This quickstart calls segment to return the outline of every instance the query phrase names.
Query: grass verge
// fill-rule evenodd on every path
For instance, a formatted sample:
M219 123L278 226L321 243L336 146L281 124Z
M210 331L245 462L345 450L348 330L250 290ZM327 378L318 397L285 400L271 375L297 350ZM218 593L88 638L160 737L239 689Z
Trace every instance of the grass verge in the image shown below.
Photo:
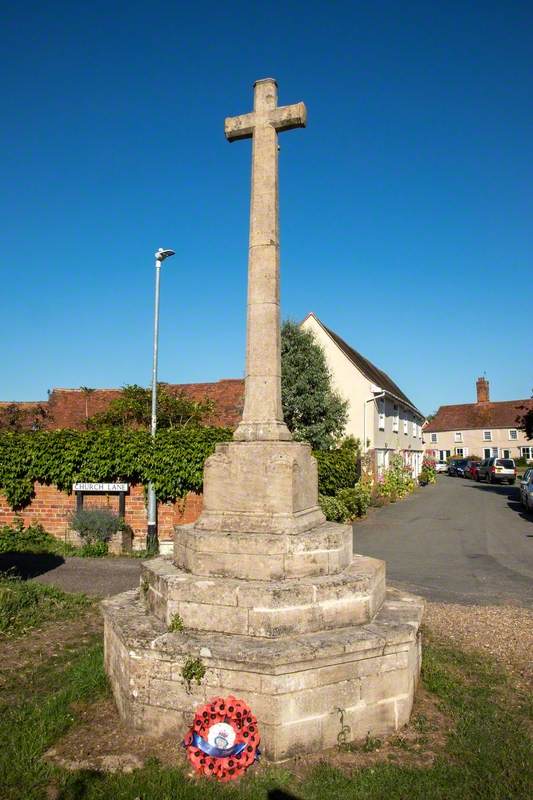
M0 575L0 641L2 636L20 635L51 620L60 620L74 615L91 605L93 601L85 595L79 594L68 594L54 587L32 582L23 581L18 576Z
M35 800L52 796L60 800L101 800L112 797L116 800L168 800L172 798L190 798L250 800L321 800L328 797L337 800L425 800L429 797L443 800L521 800L532 795L533 786L531 740L528 734L528 710L524 697L511 689L503 672L489 659L457 650L437 642L427 642L424 655L423 682L453 721L452 731L442 752L428 769L383 762L357 770L337 769L325 760L298 777L288 768L261 768L251 772L239 785L224 787L204 781L190 780L182 768L163 767L153 760L130 774L105 774L88 771L69 773L54 768L41 760L41 756L75 721L76 705L101 697L106 685L100 647L92 647L73 656L68 667L48 663L38 668L45 674L49 670L50 691L38 699L27 697L21 685L19 703L0 711L0 778L6 800Z

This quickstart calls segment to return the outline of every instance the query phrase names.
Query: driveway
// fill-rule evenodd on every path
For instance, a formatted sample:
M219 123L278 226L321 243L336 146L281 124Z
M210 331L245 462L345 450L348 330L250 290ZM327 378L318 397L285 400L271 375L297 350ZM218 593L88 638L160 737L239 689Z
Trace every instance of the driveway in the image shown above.
M436 486L426 487L405 500L371 512L367 518L354 524L355 552L383 559L387 562L387 575L390 583L404 589L413 591L435 601L485 605L505 603L533 607L533 515L525 513L520 505L518 486L493 485L440 475Z

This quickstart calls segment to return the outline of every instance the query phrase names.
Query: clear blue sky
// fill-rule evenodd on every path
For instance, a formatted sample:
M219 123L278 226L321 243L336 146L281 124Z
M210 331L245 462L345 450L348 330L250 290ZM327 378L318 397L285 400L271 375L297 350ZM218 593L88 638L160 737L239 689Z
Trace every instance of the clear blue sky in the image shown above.
M494 400L529 396L533 383L533 188L533 8L529 2L353 1L209 2L33 1L3 5L0 35L2 101L0 225L1 325L0 400L41 399L51 387L107 387L150 382L153 299L153 252L158 246L175 248L177 255L165 264L162 281L160 378L170 382L208 381L243 375L250 156L250 141L227 144L223 134L223 117L251 111L253 80L270 75L278 79L280 103L306 102L309 127L280 135L282 316L299 320L310 310L391 376L427 414L442 403L474 401L474 379L486 371Z

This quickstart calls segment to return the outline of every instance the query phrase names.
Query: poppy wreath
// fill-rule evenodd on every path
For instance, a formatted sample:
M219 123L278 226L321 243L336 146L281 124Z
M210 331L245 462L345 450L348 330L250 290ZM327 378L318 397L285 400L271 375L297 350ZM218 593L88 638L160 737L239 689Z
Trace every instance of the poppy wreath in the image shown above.
M196 711L193 723L184 740L188 758L197 772L222 782L238 779L259 757L260 736L256 717L244 701L230 696L226 698L215 697Z

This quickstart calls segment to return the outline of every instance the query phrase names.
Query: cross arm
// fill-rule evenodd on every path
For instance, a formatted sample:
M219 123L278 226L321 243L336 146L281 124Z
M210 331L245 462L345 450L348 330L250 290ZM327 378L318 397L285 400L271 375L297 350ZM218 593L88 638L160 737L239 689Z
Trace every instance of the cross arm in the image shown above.
M306 127L307 113L305 104L301 101L300 103L279 107L272 111L272 123L277 131L282 131L300 127Z
M253 112L235 117L227 117L225 120L225 136L229 142L239 139L248 138L252 137L255 121L255 116Z

